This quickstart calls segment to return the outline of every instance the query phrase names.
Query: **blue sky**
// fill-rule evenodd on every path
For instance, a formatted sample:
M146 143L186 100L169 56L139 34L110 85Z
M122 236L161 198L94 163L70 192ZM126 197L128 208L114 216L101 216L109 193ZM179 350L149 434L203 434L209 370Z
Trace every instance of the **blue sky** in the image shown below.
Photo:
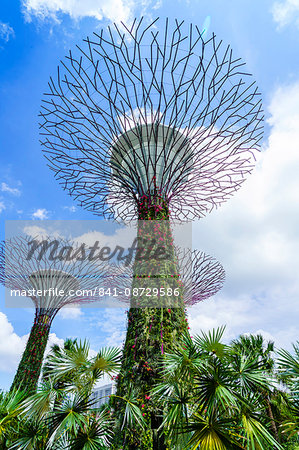
M226 340L245 332L260 332L280 346L288 347L298 338L299 248L298 240L299 170L299 2L288 0L231 0L227 3L220 0L141 1L131 0L69 0L2 0L0 8L0 140L1 150L0 183L1 235L3 239L5 220L73 219L92 220L92 215L76 206L72 199L60 188L47 166L40 147L38 133L38 116L42 95L46 90L49 76L55 72L58 62L65 54L85 37L114 21L129 21L143 14L147 20L157 17L174 17L195 23L200 27L209 22L208 35L212 31L246 61L248 70L253 73L262 94L266 118L266 132L256 170L236 196L208 217L193 223L193 246L207 252L220 260L227 272L227 281L223 290L214 298L196 306L189 311L192 333L223 324L227 325ZM125 314L119 310L84 310L67 310L54 320L50 342L60 342L67 337L89 337L93 351L104 345L119 345L122 341L125 328ZM0 323L0 387L9 387L33 320L33 311L7 308L4 304L4 290L1 288Z

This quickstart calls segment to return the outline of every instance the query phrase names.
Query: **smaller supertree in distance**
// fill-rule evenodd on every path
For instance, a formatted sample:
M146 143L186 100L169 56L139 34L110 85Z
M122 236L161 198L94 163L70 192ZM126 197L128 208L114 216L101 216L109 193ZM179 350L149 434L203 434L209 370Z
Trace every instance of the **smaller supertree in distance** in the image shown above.
M198 303L215 295L223 286L225 279L225 271L221 263L211 256L200 250L192 250L188 248L180 248L175 245L174 250L176 257L178 271L177 278L179 279L180 293L185 307L190 307ZM109 266L109 274L107 286L113 287L118 294L118 300L125 303L134 302L133 298L125 294L126 290L128 292L132 290L132 281L136 276L136 261L134 260L129 264L125 265L118 261L112 262ZM144 275L148 277L148 263ZM149 305L139 305L144 307ZM172 302L171 307L175 306ZM178 303L177 306L183 306ZM174 276L171 273L170 277Z
M128 312L128 327L123 350L123 363L117 379L117 396L114 402L118 427L122 428L125 411L125 404L121 399L127 398L133 395L140 404L145 419L150 420L152 430L158 429L163 421L163 413L151 399L150 392L153 384L161 382L163 375L160 369L161 357L170 350L169 339L176 339L189 330L187 317L183 323L179 322L176 310L185 308L207 299L216 294L222 287L225 280L225 272L221 264L214 258L201 251L174 247L178 271L177 275L168 274L168 286L179 291L175 308L173 300L170 305L159 309L159 315L151 297L143 298L139 307L131 307ZM136 271L141 267L136 260L127 266L117 263L111 265L113 285L113 289L121 293L119 299L124 302L130 302L130 298L124 293L133 291L136 278ZM126 438L132 445L138 443L139 435L128 429L125 434ZM138 271L138 280L148 280L148 270L144 274ZM155 288L152 282L148 285L153 292ZM157 287L161 282L161 277L157 277ZM144 321L140 321L140 312L142 312ZM131 303L135 301L132 294ZM117 446L122 442L115 442ZM157 436L157 445L160 440Z
M213 257L203 252L198 250L182 249L176 248L176 252L178 260L179 273L182 280L184 306L190 307L198 303L215 295L223 286L225 279L225 271L221 264Z
M62 307L77 305L98 300L97 289L105 278L105 264L96 260L92 261L86 258L80 258L80 246L73 242L61 239L39 238L33 239L28 236L17 236L2 242L0 248L0 281L5 287L31 299L35 308L34 322L23 354L11 387L11 391L15 389L23 390L30 393L35 391L41 370L45 350L48 340L51 325L55 316ZM31 245L36 245L35 251L30 253Z

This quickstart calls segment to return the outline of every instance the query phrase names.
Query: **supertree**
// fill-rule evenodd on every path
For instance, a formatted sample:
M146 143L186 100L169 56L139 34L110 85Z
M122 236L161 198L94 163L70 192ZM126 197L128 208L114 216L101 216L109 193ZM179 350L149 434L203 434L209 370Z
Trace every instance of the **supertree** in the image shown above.
M173 245L169 219L183 221L202 217L230 197L241 185L254 166L255 155L262 135L263 119L260 95L256 86L244 68L244 63L233 55L232 50L217 40L214 34L205 40L198 27L177 21L158 24L158 19L148 25L142 20L126 25L110 27L85 40L83 45L61 61L56 78L49 81L49 89L44 98L41 113L41 137L45 155L60 184L86 209L100 216L125 220L139 219L138 234L149 240L161 238L168 249ZM170 330L164 338L164 347L168 352L175 343L177 335L187 331L182 295L181 306L174 308L154 308L149 315L149 307L130 308L127 334L131 334L132 318L146 331L150 315L158 324L163 313L163 326ZM163 288L168 287L170 278L178 281L175 254L164 265L161 274L154 273L154 262L149 262L147 278L163 279ZM150 448L164 444L145 443L146 437L133 431L123 445L132 448ZM149 366L161 349L156 345L150 350L140 343L148 357ZM152 376L144 393L135 382L134 388L138 398L144 398L156 378ZM161 424L156 415L150 414L147 418L153 431ZM137 263L132 286L144 282L145 276L140 277L139 268ZM133 351L124 345L123 368ZM150 232L147 221L153 222ZM145 363L144 355L138 364ZM132 367L127 372L127 379Z
M31 298L35 309L35 317L27 343L10 390L18 389L24 390L29 394L35 390L40 374L44 354L48 339L52 321L61 308L68 306L81 304L98 300L97 290L103 283L103 279L107 280L107 273L104 269L106 264L97 260L91 261L87 258L70 257L82 247L69 240L45 238L33 239L27 235L10 238L0 244L0 282L13 293ZM54 254L56 244L63 253ZM37 244L36 249L31 256L32 243Z

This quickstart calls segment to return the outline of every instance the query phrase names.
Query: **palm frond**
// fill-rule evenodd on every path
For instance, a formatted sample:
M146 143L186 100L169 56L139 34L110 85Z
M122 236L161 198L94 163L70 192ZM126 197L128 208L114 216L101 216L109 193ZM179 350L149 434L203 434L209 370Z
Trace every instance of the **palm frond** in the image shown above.
M200 375L195 377L195 383L194 394L196 397L196 401L209 411L210 411L214 408L216 404L220 406L225 410L229 411L230 409L234 409L238 407L237 385L234 377L229 367L223 366L219 361L208 365L202 371Z
M110 375L120 370L121 350L116 347L108 347L102 349L91 362L91 367L90 367L92 371L98 372L98 376L104 374L104 373Z
M248 449L257 450L263 449L269 447L269 445L273 448L278 450L282 450L283 448L267 430L257 419L252 416L243 413L242 418L243 431L244 435L246 444Z
M23 421L21 426L18 431L18 438L12 441L9 447L11 450L15 449L20 450L43 450L46 448L48 435L48 429L45 424L44 420L36 420L34 419L32 420Z
M262 389L268 391L275 386L269 376L265 376L264 367L264 363L256 357L249 356L241 352L231 355L231 365L234 377L238 382L241 388L248 391Z
M141 411L137 404L137 400L133 392L129 392L127 397L126 398L115 395L112 396L122 401L124 403L125 407L121 429L122 429L126 426L133 427L137 424L142 428L146 427L145 426L145 422Z
M21 404L22 406L22 413L26 415L30 419L36 418L37 419L41 418L48 414L49 411L51 411L54 405L55 401L58 397L63 397L68 393L65 387L61 388L58 386L51 380L44 380L39 387L38 391L25 399Z
M76 436L78 429L87 425L86 417L90 408L92 407L93 401L89 400L86 395L76 394L67 399L50 413L48 420L49 428L51 436L48 442L51 444L58 438L67 431L69 433Z
M94 416L89 417L87 421L87 425L79 428L77 435L73 437L70 441L70 446L72 450L105 450L110 447L113 435L112 430L112 423L109 410L105 407L100 413L93 417Z
M194 342L197 347L199 352L217 356L218 358L222 358L225 354L225 350L227 349L227 346L221 342L225 330L225 326L222 326L216 329L213 329L207 333L201 330L201 335L194 336Z
M240 437L236 421L231 418L229 419L224 419L219 416L215 410L209 417L197 412L193 415L189 424L185 426L186 431L192 432L192 436L187 444L186 449L195 450L198 448L208 450L245 449L239 441Z

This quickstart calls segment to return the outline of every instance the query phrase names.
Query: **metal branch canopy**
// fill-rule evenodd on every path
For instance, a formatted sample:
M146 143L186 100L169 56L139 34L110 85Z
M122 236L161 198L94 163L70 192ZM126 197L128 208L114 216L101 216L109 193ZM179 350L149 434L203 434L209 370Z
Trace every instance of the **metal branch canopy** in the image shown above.
M41 251L43 248L42 244L37 252L28 258L32 238L28 236L18 236L7 240L0 245L0 283L11 290L24 291L31 299L39 315L45 315L51 321L62 307L93 302L99 299L96 294L91 295L92 290L101 286L109 274L106 263L99 261L75 258L69 259L60 255L51 258L51 245L48 251ZM81 246L68 240L59 239L59 246L66 251L71 248L75 251ZM37 295L36 291L42 291L43 295ZM40 242L47 242L47 238ZM48 242L54 241L49 238Z
M185 306L190 306L214 296L223 286L225 279L225 272L221 264L214 258L198 250L181 249L177 251L179 262L179 272L183 282L184 290L183 298Z
M134 21L131 27L114 25L87 39L61 62L55 79L51 79L41 109L41 138L45 155L59 182L84 208L100 216L128 220L137 218L139 199L146 198L149 203L166 202L172 219L188 220L203 216L222 203L239 188L254 166L254 155L262 135L263 119L260 95L255 83L245 69L241 59L234 57L230 46L225 46L213 35L205 41L197 26L189 25L179 21L159 23L157 19L147 26L144 20Z
M192 250L185 248L180 248L176 247L175 250L177 260L178 276L181 282L182 297L184 306L189 307L197 303L207 299L215 295L223 286L225 279L225 272L223 266L214 258L199 250ZM130 289L132 286L132 279L136 268L134 262L126 267L122 264L112 262L110 270L111 272L110 277L113 288L116 288L118 292L122 291L126 288ZM120 300L128 304L128 297L120 295Z

